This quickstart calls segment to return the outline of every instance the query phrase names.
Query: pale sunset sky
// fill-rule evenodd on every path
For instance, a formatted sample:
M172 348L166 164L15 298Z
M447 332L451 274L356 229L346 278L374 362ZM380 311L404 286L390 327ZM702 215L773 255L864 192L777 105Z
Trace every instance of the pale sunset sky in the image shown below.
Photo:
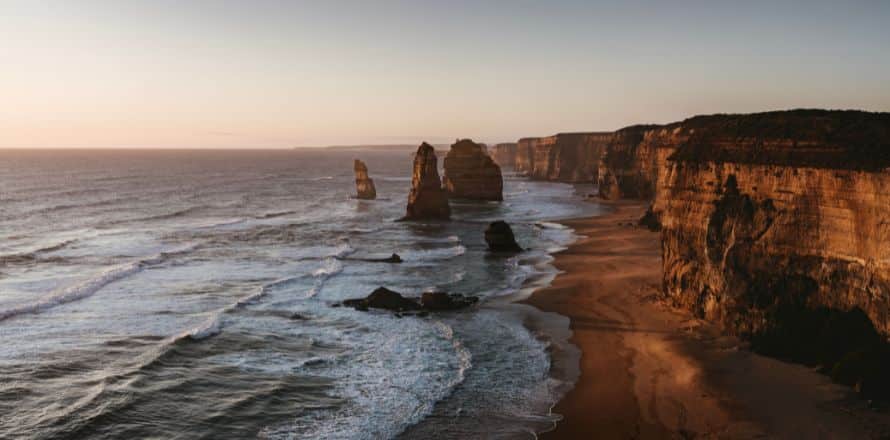
M612 130L635 123L665 123L704 113L747 112L805 107L890 111L890 1L524 1L400 1L0 0L0 57L0 148L286 148L301 146L446 142L462 136L490 143L568 131Z

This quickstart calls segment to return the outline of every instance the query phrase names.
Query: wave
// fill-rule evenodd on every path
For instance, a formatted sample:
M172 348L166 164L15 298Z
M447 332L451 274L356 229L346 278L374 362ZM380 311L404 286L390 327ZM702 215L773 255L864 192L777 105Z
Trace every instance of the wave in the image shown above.
M453 328L441 321L436 321L435 325L445 339L451 341L452 345L458 358L457 378L449 384L450 388L453 388L464 381L466 372L472 367L472 353L465 347L460 339L455 337Z
M254 218L261 219L267 219L279 217L298 213L298 211L288 210L290 211L281 211L265 213L257 216Z
M307 299L316 296L324 286L328 279L342 272L343 266L339 259L333 258L327 258L324 263L324 265L313 272L313 275L316 279L315 284L307 293Z
M110 284L139 272L147 267L162 263L172 256L189 252L197 247L194 243L174 250L157 254L143 259L113 267L92 278L86 280L72 286L61 289L33 302L13 307L0 311L0 321L24 314L37 313L56 306L80 300L91 296L104 287Z
M37 249L29 251L16 253L12 254L0 255L0 267L16 264L26 264L34 262L40 259L41 254L53 252L60 250L76 242L76 239L69 239ZM55 261L61 261L61 259L52 259Z
M341 258L350 255L356 251L348 242L344 242L337 246L334 254L330 256L337 258Z
M165 214L161 214L140 218L127 220L127 222L135 222L146 221L163 220L182 217L200 210L206 208L206 206L193 206Z
M220 333L221 331L221 314L215 314L200 325L186 331L179 335L180 336L176 340L187 337L193 340L202 340Z
M397 253L406 261L424 261L447 260L462 255L466 252L466 248L462 245L458 245L453 247L419 250L404 250Z

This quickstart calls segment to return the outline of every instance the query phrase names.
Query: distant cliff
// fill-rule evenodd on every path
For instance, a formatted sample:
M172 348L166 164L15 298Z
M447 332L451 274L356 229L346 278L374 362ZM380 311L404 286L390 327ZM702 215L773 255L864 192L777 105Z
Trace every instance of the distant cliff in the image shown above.
M512 163L515 170L526 174L533 179L567 182L596 182L598 174L600 159L602 153L613 134L608 132L602 133L563 133L551 136L538 138L521 138L516 145Z
M514 169L519 172L529 173L533 170L534 164L535 147L537 144L540 138L527 137L518 140L517 145L517 151L514 163Z
M502 168L514 168L516 160L518 145L518 143L501 143L495 145L491 151L493 160Z

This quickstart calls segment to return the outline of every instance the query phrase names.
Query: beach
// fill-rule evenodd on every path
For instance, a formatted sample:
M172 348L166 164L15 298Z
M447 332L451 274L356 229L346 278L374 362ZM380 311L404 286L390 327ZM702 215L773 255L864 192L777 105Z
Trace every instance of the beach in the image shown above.
M639 202L605 203L614 211L602 216L562 222L582 237L555 257L554 266L561 271L549 287L537 290L526 302L540 309L569 317L573 334L570 341L581 350L580 377L575 386L552 410L564 417L553 430L539 435L543 439L606 438L882 438L890 432L887 412L870 409L867 401L857 397L849 388L832 384L828 378L809 368L757 355L745 349L745 344L734 337L722 336L720 330L664 303L660 297L661 273L660 234L635 225L647 206ZM562 369L559 351L554 353L553 368Z

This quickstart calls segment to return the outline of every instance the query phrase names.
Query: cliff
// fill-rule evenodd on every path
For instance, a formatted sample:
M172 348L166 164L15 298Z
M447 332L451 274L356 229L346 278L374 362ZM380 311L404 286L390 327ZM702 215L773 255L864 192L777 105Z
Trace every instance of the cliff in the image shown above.
M606 145L600 157L598 181L599 193L602 198L612 200L622 198L649 199L654 196L658 171L664 168L665 160L682 141L686 134L679 125L663 127L652 125L636 125L616 131Z
M534 164L534 160L535 148L540 138L535 138L530 137L519 139L517 143L517 150L514 164L514 168L516 171L528 174L533 170Z
M692 118L660 134L656 147L673 151L658 174L653 209L662 224L663 289L673 304L693 310L698 316L720 323L727 331L751 338L756 350L827 368L839 380L854 385L869 375L845 372L851 355L861 363L876 357L887 356L886 346L876 343L890 337L890 114L809 110L742 115L718 115ZM869 385L883 378L869 377Z
M495 145L492 157L495 162L502 168L514 168L516 161L518 147L518 143L501 143Z
M355 180L358 199L369 199L371 200L376 199L376 189L373 181L369 176L367 166L360 160L356 159L354 162L354 166Z
M501 169L487 153L483 145L475 143L471 140L465 139L459 141L452 145L444 160L444 172L443 181L444 187L450 197L466 199L499 201L503 200L502 192L503 184Z
M597 180L600 157L607 144L612 137L612 133L605 132L601 133L564 133L541 138L522 138L518 143L515 167L518 171L526 172L532 179L568 182L591 182Z
M442 187L438 172L437 159L434 148L425 142L418 148L413 162L412 187L410 191L404 220L423 219L450 219L450 208L446 191Z

